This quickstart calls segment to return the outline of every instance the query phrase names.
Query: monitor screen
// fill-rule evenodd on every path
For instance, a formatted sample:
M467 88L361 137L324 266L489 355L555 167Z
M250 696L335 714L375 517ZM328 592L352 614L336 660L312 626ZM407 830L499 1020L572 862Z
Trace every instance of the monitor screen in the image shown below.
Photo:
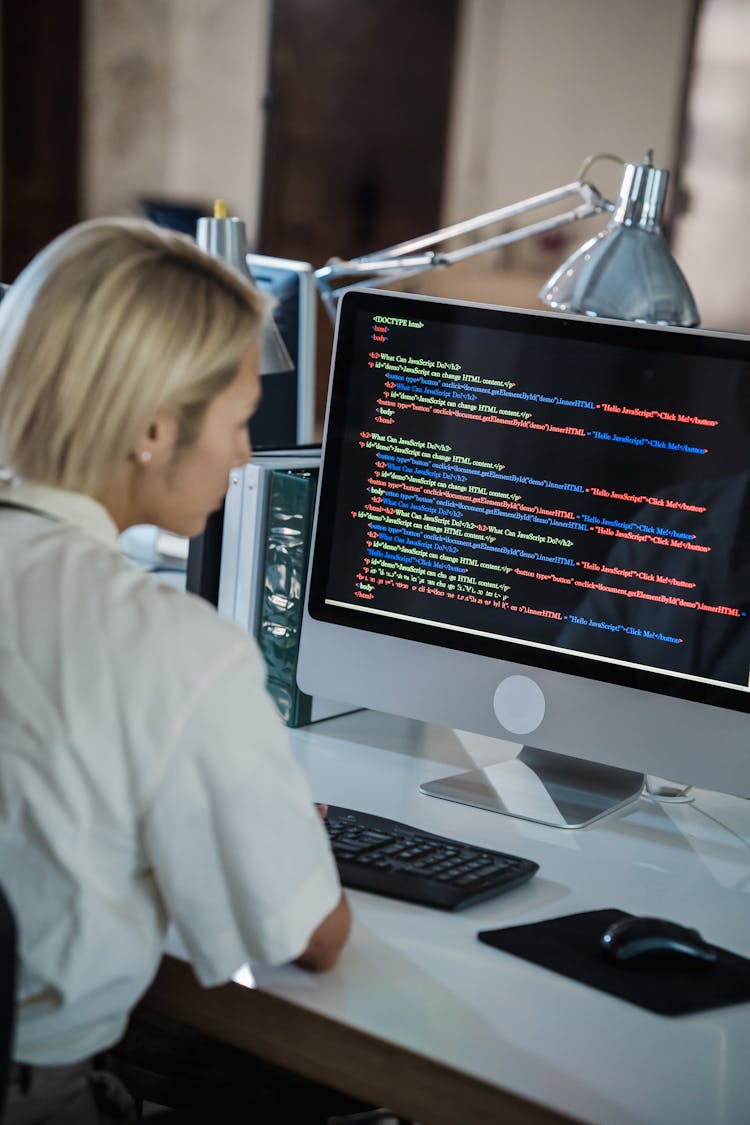
M340 304L300 676L339 678L350 702L507 737L532 734L535 747L714 787L750 792L750 343L745 337L527 312L398 294L359 291L346 294Z

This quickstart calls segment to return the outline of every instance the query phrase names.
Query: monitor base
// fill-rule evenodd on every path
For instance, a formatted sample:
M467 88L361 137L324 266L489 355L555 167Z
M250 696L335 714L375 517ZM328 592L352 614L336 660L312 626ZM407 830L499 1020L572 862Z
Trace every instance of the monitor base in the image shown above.
M648 775L646 779L643 796L657 803L670 804L677 804L692 803L695 798L692 785L682 785Z
M524 745L516 758L480 769L468 771L422 784L419 789L424 794L558 828L582 828L638 799L643 790L645 779L642 773L590 762Z

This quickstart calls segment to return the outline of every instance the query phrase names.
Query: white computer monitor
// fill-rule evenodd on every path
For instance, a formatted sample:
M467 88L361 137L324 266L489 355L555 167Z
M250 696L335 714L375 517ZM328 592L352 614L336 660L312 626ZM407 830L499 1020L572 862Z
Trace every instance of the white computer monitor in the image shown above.
M273 318L289 357L289 368L261 374L261 402L248 424L253 449L275 449L314 442L315 431L315 389L317 293L312 266L306 262L248 253L246 263L256 286L274 301ZM222 550L224 509L211 515L202 534L190 540L185 580L187 590L203 597L217 605L222 581L220 566Z
M425 788L432 794L568 826L586 823L640 792L643 773L750 797L750 339L744 336L630 324L375 291L345 293L339 306L317 514L298 672L301 687L352 703L527 744L512 771L474 771ZM539 818L526 807L521 766L534 789L548 774L567 808Z
M258 288L274 300L274 319L291 361L290 370L263 375L261 404L250 424L253 443L256 448L309 443L315 441L315 392L317 292L312 265L306 262L250 253L246 257L247 266Z

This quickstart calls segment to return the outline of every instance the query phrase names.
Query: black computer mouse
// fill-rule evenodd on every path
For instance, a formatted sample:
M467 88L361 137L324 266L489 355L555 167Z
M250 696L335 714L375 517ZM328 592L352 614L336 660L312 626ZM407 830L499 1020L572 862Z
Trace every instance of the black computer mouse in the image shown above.
M636 963L656 961L670 961L675 963L710 964L717 960L716 951L704 941L698 931L663 918L628 915L611 924L601 936L601 952L608 958L617 963Z

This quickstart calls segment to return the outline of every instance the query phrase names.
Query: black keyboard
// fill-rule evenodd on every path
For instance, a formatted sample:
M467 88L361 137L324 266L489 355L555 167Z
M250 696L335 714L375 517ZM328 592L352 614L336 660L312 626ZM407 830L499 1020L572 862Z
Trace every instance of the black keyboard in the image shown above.
M538 869L538 864L527 859L441 837L386 818L336 806L329 806L326 824L343 886L446 910L460 909L499 894L531 878Z

